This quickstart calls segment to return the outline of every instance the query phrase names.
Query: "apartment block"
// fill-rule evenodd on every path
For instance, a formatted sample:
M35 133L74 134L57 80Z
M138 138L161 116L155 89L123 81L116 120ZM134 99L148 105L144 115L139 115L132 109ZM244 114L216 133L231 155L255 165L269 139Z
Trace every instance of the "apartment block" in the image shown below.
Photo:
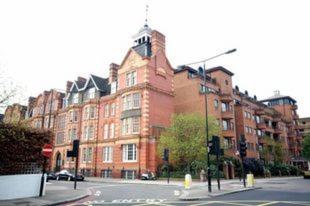
M297 119L298 119L296 102L292 97L280 95L278 91L274 96L264 100L259 101L255 95L252 98L247 91L241 92L238 87L232 88L232 79L233 73L222 67L217 67L206 70L206 83L207 89L204 85L204 72L202 68L194 69L187 66L182 66L175 70L174 82L175 88L174 108L176 113L199 113L205 116L205 92L207 92L207 104L208 116L212 116L215 118L222 130L221 135L226 155L235 156L238 154L238 142L241 135L245 136L247 143L247 158L263 159L267 162L272 162L276 159L271 155L272 146L272 142L279 142L284 150L284 161L289 162L300 159L300 155L302 139L300 134Z

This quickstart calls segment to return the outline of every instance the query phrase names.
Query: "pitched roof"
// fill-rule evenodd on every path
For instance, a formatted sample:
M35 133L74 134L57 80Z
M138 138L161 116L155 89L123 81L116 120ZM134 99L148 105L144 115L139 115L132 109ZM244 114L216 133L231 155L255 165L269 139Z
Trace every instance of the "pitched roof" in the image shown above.
M109 89L109 85L108 87L109 82L108 78L102 78L92 74L91 73L90 77L93 81L95 85L95 87L99 90L104 91L108 91Z
M149 58L152 54L151 49L151 43L145 42L145 43L132 47L132 49L134 49L139 55L143 57L148 56Z

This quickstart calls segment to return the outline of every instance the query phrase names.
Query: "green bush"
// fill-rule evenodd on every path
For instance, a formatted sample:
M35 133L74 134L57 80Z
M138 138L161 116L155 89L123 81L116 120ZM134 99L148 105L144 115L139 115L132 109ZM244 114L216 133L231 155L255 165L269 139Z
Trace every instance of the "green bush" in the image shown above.
M15 124L8 124L0 123L0 175L18 174L25 172L26 166L31 164L42 165L44 158L41 152L44 144L52 142L53 133L49 131L36 129L31 128Z
M295 166L284 164L271 164L267 165L266 169L269 170L272 176L288 176L290 175L295 176L300 175L300 170Z

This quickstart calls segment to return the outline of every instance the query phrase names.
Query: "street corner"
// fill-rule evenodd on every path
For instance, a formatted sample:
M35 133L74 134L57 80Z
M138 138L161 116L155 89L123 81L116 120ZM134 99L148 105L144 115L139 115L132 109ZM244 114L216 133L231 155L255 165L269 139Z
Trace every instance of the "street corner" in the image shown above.
M204 187L200 186L201 187L194 187L189 189L185 189L178 191L178 196L179 200L184 201L189 201L204 200L209 199L215 197L223 196L225 195L237 193L250 191L253 190L261 189L263 187L254 187L240 188L228 189L224 189L220 190L214 189L213 192L209 193L207 188L205 185Z

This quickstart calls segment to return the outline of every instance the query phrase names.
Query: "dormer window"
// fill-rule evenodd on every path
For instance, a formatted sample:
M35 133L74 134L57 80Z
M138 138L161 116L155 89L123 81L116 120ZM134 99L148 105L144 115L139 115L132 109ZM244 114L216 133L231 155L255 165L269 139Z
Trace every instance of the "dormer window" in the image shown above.
M78 95L78 93L73 93L73 103L76 104L79 102Z
M95 98L95 88L92 88L88 90L88 95L89 99L91 99Z

